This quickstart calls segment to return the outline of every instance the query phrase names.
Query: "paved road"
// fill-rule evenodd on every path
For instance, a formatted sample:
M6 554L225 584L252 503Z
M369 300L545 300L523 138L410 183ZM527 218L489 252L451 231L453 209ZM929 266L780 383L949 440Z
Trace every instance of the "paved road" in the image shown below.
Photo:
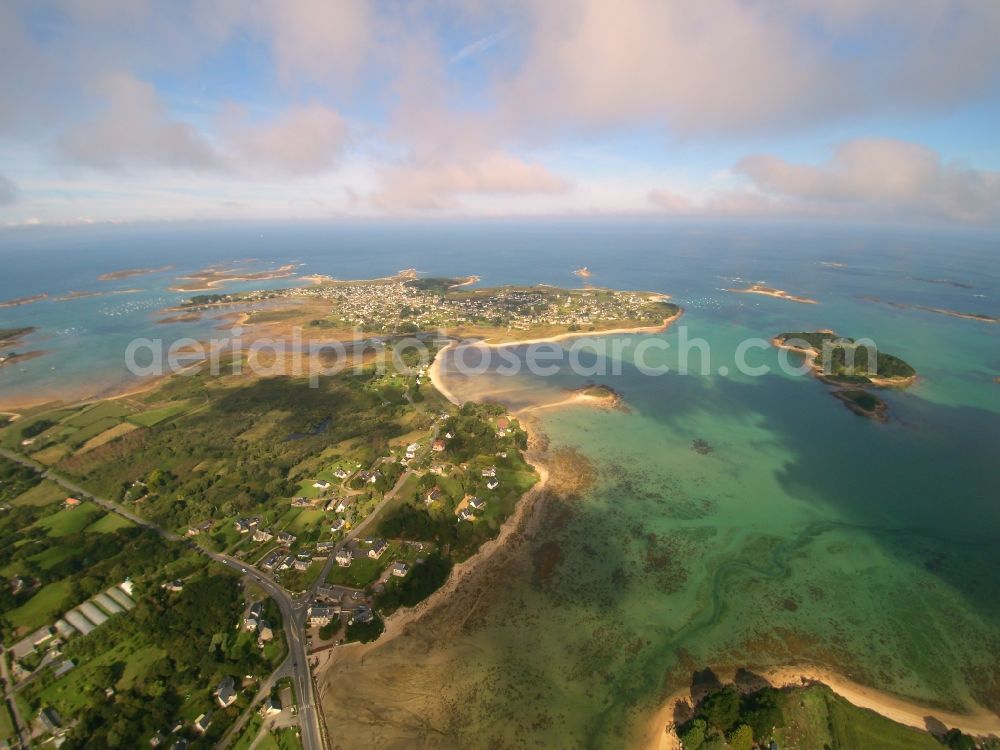
M299 719L303 750L324 750L312 681L309 671L303 634L309 598L293 599L286 591L256 568L246 562L204 548L129 511L113 501L94 495L62 476L27 458L0 448L0 455L36 471L42 476L78 496L84 498L141 526L151 529L165 539L183 542L198 552L251 578L275 600L282 615L289 654L268 680L272 681L287 676L292 678L299 704Z
M6 701L13 719L20 746L23 748L30 748L30 733L27 725L22 719L17 702L14 695L13 683L9 675L6 662L6 655L0 651L0 673L4 682Z

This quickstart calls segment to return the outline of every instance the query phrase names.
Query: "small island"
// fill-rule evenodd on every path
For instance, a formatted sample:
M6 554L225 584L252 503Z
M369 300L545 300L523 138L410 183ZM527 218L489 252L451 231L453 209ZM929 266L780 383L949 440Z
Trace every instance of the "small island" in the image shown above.
M589 278L592 274L587 266L584 266L573 271L574 275L583 278Z
M840 337L830 329L811 332L782 333L771 339L774 346L796 352L808 358L814 376L826 383L838 387L831 394L854 413L881 422L888 421L888 407L884 400L864 389L871 387L886 387L906 388L916 380L916 370L903 359L876 350L874 367L869 367L869 349L846 337Z
M268 280L288 277L294 275L297 266L293 264L285 264L275 269L263 271L252 272L229 268L210 267L189 275L179 277L178 281L183 282L170 287L170 291L183 292L208 291L230 282Z
M32 326L27 327L11 328L0 328L0 347L13 346L20 344L21 340L38 329Z
M0 308L6 308L22 306L47 299L49 295L46 293L41 293L39 294L0 301Z
M142 275L147 275L155 273L165 272L173 269L174 265L165 265L165 266L149 268L135 268L125 269L101 274L96 278L100 281L114 281Z
M816 300L802 296L795 295L783 290L778 289L761 284L753 284L748 287L741 289L729 288L724 291L747 294L756 294L794 302L804 304L817 304Z
M886 300L870 295L860 295L858 299L879 304L883 304L896 309L913 309L951 317L988 323L996 323L1000 322L1000 318L986 314L978 313L963 312L944 308L923 305L895 302Z

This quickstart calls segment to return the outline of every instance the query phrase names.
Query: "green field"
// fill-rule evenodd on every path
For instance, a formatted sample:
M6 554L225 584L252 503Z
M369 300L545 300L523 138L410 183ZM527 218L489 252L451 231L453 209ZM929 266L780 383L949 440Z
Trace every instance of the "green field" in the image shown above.
M62 502L67 496L66 491L58 485L46 480L23 493L13 500L13 505L42 506L58 502Z
M390 553L388 550L379 561L367 557L355 557L350 567L345 568L335 564L327 577L327 582L331 584L363 589L375 582L385 567L390 561Z
M25 633L49 624L62 615L65 609L65 603L69 597L71 588L71 580L61 580L46 585L37 592L23 605L7 613L6 618L14 627Z
M152 427L183 413L189 409L190 402L186 401L182 401L129 416L127 420L141 427Z
M80 532L100 517L104 513L99 507L89 502L85 502L74 508L63 509L38 521L36 526L46 529L49 536L56 537Z
M108 533L133 526L132 522L115 513L106 513L106 514L85 528L84 531L90 533Z

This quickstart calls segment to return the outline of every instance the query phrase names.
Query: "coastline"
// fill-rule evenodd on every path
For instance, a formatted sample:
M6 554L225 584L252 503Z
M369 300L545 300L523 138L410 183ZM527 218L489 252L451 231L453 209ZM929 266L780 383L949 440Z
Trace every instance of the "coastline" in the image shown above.
M809 365L811 374L818 379L830 385L842 385L844 384L828 380L822 370L822 366L814 361L821 353L812 347L806 348L791 346L777 336L771 339L771 345L780 350L786 350L805 356ZM890 378L868 377L869 382L862 385L880 388L905 388L916 382L919 377L915 374L905 378Z
M858 683L830 669L811 665L801 665L758 670L759 674L775 688L803 687L812 683L822 683L840 697L857 707L867 709L895 722L924 731L928 731L928 720L933 719L947 726L975 736L1000 735L1000 717L979 705L969 715L934 709ZM641 746L642 750L681 750L681 744L672 726L674 707L680 701L692 702L690 687L674 692L654 713L647 726ZM713 669L724 683L731 683L735 669Z
M459 343L463 346L476 346L495 349L499 348L538 344L554 343L575 338L582 338L612 335L627 335L647 333L661 333L667 331L674 322L685 314L682 308L673 315L663 319L663 323L654 325L589 331L573 331L556 334L550 336L521 339L512 339L501 341L497 341L489 339L472 339L462 342L452 339L454 343Z
M556 343L567 339L596 336L637 334L644 333L661 333L667 331L674 322L684 314L684 310L680 309L674 315L664 319L662 324L644 327L611 329L602 331L584 332L569 332L548 337L502 342L477 341L465 343L453 338L441 349L436 354L428 369L428 376L433 386L452 404L460 406L462 402L445 384L442 364L445 353L455 348L472 345L495 349L514 346L549 343ZM579 401L571 398L572 403Z
M315 671L316 683L337 663L346 659L362 661L367 653L406 633L409 626L430 613L452 595L465 579L494 554L506 547L512 536L522 529L530 514L531 510L549 483L550 473L545 462L545 451L539 445L544 443L528 424L522 422L521 426L528 434L528 448L524 453L525 460L539 475L538 481L518 500L513 513L502 523L498 536L487 541L469 558L455 565L444 584L424 600L412 607L400 609L384 620L384 632L377 640L367 643L348 644L328 652L328 656Z

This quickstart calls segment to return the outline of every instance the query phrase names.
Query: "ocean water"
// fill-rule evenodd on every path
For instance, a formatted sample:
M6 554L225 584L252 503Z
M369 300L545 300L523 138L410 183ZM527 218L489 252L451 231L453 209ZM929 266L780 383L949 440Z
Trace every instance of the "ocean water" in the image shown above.
M0 234L0 299L44 292L141 288L142 292L0 309L0 327L39 325L29 342L53 353L0 372L0 401L70 386L96 390L124 382L123 347L133 336L203 337L219 323L158 325L156 311L188 295L166 291L178 272L253 257L256 269L296 261L304 272L363 279L411 267L433 275L480 275L483 283L580 285L571 270L587 264L594 285L669 293L686 313L667 333L635 335L619 357L586 360L620 374L580 376L563 367L553 377L449 374L449 386L462 397L492 396L520 409L548 401L588 381L606 382L624 395L625 411L570 407L531 413L554 450L567 448L593 469L593 480L577 498L541 508L544 522L495 562L487 584L442 607L433 620L354 661L335 665L324 688L327 719L348 746L366 741L403 747L621 747L637 737L657 703L705 666L756 666L815 663L915 701L951 707L980 703L1000 711L1000 383L1000 326L885 304L889 302L1000 316L1000 255L996 236L972 232L830 227L669 224L658 222L521 223L107 228ZM879 425L849 413L818 380L777 372L777 351L766 347L747 357L773 371L757 378L735 372L734 353L744 339L818 327L872 340L915 366L921 379L906 391L885 393L892 419ZM705 339L712 349L710 366L685 375L676 372L682 336ZM757 281L819 300L812 306L723 290ZM176 263L176 271L109 283L94 280L102 271ZM647 351L646 364L669 364L671 373L651 377L635 367L634 344L653 339L671 346ZM711 453L693 451L694 440L708 441Z

